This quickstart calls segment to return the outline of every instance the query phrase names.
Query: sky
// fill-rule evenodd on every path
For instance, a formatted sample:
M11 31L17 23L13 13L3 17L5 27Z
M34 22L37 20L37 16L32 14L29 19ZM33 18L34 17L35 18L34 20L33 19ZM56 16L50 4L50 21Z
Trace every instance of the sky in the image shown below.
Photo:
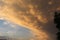
M18 24L20 26L24 27L25 28L29 29L34 32L34 35L39 35L39 38L42 38L38 40L45 40L46 39L46 40L56 40L56 32L57 32L57 30L54 23L54 12L60 10L60 0L0 0L0 17L4 18L10 22L12 22L12 24ZM3 27L4 25L2 23L1 24L0 26L2 26ZM2 19L1 22L2 22ZM11 25L11 24L8 24ZM8 27L7 27L9 29ZM7 26L8 26L8 25ZM10 27L10 26L9 26ZM18 26L17 27L18 27ZM11 28L10 28L11 29ZM22 29L22 28L21 29ZM15 30L15 29L14 29ZM18 29L17 30L18 30ZM9 33L9 32L8 32ZM44 36L43 36L44 35Z
M32 34L31 30L28 29L18 25L8 21L3 18L0 18L0 36L3 36L4 38L4 36L12 38L18 38L20 40L20 38L23 40L23 39L26 40L26 39L29 40L32 38L33 38L33 32ZM26 36L27 36L27 37L26 38Z

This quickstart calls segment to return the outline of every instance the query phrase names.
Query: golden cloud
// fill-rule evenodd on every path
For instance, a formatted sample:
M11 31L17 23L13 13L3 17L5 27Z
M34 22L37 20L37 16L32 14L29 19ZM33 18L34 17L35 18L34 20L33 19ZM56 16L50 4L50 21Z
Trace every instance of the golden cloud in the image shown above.
M18 1L14 0L2 0L6 3L8 4L1 9L3 10L0 10L0 17L4 17L5 19L10 21L16 24L21 25L23 25L21 26L29 29L35 34L33 35L38 35L38 39L41 40L44 40L49 38L49 37L45 31L41 28L38 27L40 27L40 23L44 23L42 24L47 23L47 18L44 18L42 15L42 13L35 9L35 6L31 4L25 5L27 4L23 4L26 3L22 0L16 0ZM16 3L16 7L14 6ZM39 28L41 30L36 29ZM15 4L14 5L14 3L15 3ZM22 5L19 5L20 4ZM18 8L17 9L17 7L18 7ZM20 9L20 7L21 7L21 8ZM40 38L41 38L42 39L40 39Z

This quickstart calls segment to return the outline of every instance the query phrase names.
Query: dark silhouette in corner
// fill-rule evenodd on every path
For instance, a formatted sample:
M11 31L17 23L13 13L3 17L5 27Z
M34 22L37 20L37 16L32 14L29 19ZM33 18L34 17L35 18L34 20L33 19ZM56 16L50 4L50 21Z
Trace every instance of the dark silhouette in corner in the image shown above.
M57 40L60 40L60 13L56 12L55 13L54 18L54 22L56 25L57 30L58 28L58 32L56 34L57 36Z

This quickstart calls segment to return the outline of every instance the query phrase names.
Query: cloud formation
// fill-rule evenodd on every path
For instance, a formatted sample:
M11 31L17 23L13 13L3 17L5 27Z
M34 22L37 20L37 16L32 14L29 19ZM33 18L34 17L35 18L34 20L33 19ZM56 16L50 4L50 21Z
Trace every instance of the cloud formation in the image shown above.
M48 36L47 34L42 34L42 33L45 33L47 32L53 34L52 32L55 32L54 29L52 29L52 27L56 29L54 26L54 25L52 21L53 21L53 13L56 10L56 7L58 10L59 8L57 8L57 7L60 7L59 5L59 2L55 0L50 1L50 0L45 0L44 2L43 0L17 0L17 1L16 0L3 0L6 5L1 8L2 10L0 11L0 17L3 17L12 22L21 25L24 27L31 29L32 31L34 31L34 33L36 33L36 34L40 34L41 37L42 35ZM40 30L37 30L38 27ZM49 37L46 37L46 39ZM37 2L39 2L37 3ZM3 5L3 4L2 4ZM52 25L52 26L51 25ZM52 29L52 30L51 29ZM41 32L41 33L40 33ZM42 35L41 35L42 34ZM53 40L53 39L52 40ZM55 39L54 39L55 40Z

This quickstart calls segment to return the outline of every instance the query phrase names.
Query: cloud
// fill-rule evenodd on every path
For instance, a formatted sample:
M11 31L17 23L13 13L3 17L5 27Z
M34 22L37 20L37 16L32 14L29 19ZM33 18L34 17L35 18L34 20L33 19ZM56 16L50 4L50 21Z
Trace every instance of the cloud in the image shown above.
M4 18L2 17L0 17L0 20L4 20Z
M44 1L43 0L40 1L40 0L31 0L31 1L28 1L29 3L28 4L26 0L24 1L24 0L18 0L16 1L16 0L4 0L5 3L7 3L8 5L6 5L2 8L2 10L0 10L0 17L4 17L7 20L11 21L11 22L16 23L16 24L21 25L24 27L28 28L28 29L32 30L34 33L36 33L36 34L41 34L39 36L42 36L43 35L42 33L44 33L45 32L46 33L46 31L49 32L49 31L45 29L46 28L48 29L49 28L49 26L47 27L44 25L49 23L49 21L53 21L51 20L51 17L53 17L53 16L50 16L50 13L48 12L48 10L54 9L55 10L55 8L56 7L55 4L53 4L54 5L54 7L53 6L51 6L49 4L52 4L50 3L48 4L48 1L46 0ZM45 35L48 36L48 37L46 37L46 39L49 38L48 34L43 34ZM39 28L40 30L36 29ZM44 29L41 28L44 28ZM42 33L39 32L42 32ZM37 3L37 2L39 2ZM44 30L42 31L42 30ZM51 14L52 15L52 14ZM42 26L42 27L41 27ZM52 28L52 27L51 27ZM45 29L45 30L44 29Z
M2 0L0 0L0 9L4 6L7 4Z
M1 31L0 33L0 37L2 35Z
M4 25L8 25L9 23L10 22L5 22L7 21L3 22Z
M7 32L6 32L8 36L12 36L11 37L17 34L15 33L17 32L9 31Z
M13 24L9 25L13 28L17 28L17 26Z

